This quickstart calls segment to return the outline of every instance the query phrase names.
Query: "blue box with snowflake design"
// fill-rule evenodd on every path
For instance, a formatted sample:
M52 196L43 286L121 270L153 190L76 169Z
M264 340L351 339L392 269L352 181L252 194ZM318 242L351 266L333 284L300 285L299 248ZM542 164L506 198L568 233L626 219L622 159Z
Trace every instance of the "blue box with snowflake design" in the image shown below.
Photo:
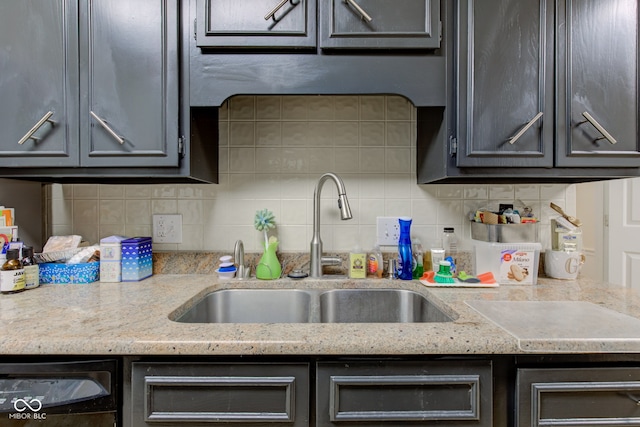
M129 281L139 281L151 276L153 272L152 249L152 237L134 237L121 241L121 257L122 276L121 280L124 282Z

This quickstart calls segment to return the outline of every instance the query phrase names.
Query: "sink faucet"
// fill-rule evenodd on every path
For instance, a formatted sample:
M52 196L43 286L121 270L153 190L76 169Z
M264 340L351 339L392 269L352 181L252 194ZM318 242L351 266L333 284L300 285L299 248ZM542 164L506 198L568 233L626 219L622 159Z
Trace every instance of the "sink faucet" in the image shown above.
M237 265L236 279L240 280L249 276L249 272L244 262L244 246L242 240L236 240L234 248L234 261Z
M322 277L322 265L335 265L341 262L340 258L334 257L322 257L322 241L320 237L320 195L324 182L329 179L333 180L338 190L338 206L342 220L347 220L352 218L344 184L341 178L333 173L326 173L321 176L316 185L314 192L313 236L310 245L310 267L309 276L313 278L318 278Z

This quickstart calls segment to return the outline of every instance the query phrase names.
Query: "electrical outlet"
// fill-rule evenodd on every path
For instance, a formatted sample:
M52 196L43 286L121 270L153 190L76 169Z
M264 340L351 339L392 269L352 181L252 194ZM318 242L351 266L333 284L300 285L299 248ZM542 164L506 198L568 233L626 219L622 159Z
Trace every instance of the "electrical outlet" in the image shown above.
M182 243L182 215L178 214L166 215L168 214L153 214L153 236L152 241L155 243Z
M377 244L381 246L394 246L398 244L400 232L399 219L398 217L377 217Z

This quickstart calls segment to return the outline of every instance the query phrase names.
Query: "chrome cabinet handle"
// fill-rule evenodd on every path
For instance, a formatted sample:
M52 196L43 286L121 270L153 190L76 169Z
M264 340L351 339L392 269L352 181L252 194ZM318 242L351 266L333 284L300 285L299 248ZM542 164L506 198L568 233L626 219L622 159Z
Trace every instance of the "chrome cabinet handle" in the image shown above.
M275 21L277 21L275 15L287 2L291 2L292 5L295 6L301 2L299 1L294 3L292 0L281 0L272 10L267 13L264 17L265 20L269 20L271 18Z
M603 139L607 139L612 145L617 143L617 141L610 133L606 131L606 129L595 120L596 119L586 111L582 113L586 120L578 123L578 125L588 122L595 128L599 131L602 137L594 139L595 141Z
M29 139L35 140L36 142L39 138L32 136L45 122L49 122L54 126L56 122L49 119L53 115L53 111L49 111L18 141L18 144L21 145Z
M91 116L111 135L114 139L122 145L125 143L124 139L115 133L115 131L109 127L107 123L103 120L95 113L92 111L90 111Z
M351 6L360 14L362 19L366 20L367 22L371 22L372 18L361 6L357 4L355 0L344 0L344 4L345 3Z
M536 121L538 121L539 118L543 116L543 112L540 112L533 118L524 126L512 137L508 139L508 142L513 145Z

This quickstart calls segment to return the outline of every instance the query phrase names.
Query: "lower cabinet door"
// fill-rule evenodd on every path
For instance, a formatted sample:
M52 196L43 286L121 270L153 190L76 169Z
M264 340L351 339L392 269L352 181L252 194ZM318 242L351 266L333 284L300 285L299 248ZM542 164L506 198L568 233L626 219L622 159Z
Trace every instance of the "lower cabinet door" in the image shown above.
M309 363L276 363L262 364L240 363L155 363L141 362L132 364L132 425L137 426L151 425L156 426L203 426L220 425L309 427Z
M632 367L622 368L528 369L517 369L517 427L559 426L640 426L640 368Z
M317 366L317 426L336 426L355 425L359 427L411 425L492 426L492 361L414 361L354 362L319 362Z

